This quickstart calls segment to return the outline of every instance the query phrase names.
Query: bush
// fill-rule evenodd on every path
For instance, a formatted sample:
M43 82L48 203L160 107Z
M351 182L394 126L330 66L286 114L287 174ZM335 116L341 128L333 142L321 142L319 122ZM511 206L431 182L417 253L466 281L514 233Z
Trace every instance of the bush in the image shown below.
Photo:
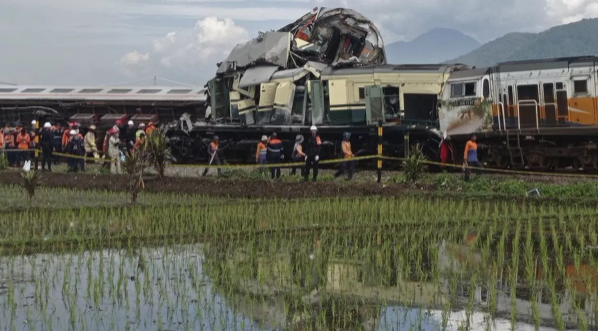
M146 155L148 159L150 165L158 172L160 179L164 178L167 160L171 158L171 152L166 137L159 129L154 129L151 134L147 136L146 145Z
M41 173L37 171L21 171L21 187L26 191L29 201L34 197L36 189L40 184L41 177Z
M423 176L426 164L426 158L421 147L418 143L412 150L410 154L403 162L405 179L409 182L414 183Z
M9 166L8 158L7 157L5 152L3 151L0 155L0 171L2 171L6 170Z
M143 148L139 150L128 151L125 160L123 164L123 168L124 172L128 175L128 189L130 197L131 203L133 204L136 202L138 195L141 191L143 187L143 181L142 174L144 166L142 162Z

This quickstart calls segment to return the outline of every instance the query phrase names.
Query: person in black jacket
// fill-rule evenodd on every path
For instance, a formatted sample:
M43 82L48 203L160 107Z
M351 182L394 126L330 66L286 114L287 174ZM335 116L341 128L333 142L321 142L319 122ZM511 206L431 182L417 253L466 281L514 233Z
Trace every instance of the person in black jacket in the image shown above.
M304 181L308 181L309 179L310 169L313 168L313 181L315 182L317 178L318 173L318 169L319 155L321 150L322 142L320 137L317 133L317 129L315 125L312 125L310 129L311 135L308 141L306 157L306 161Z
M41 146L42 154L42 161L41 163L42 167L42 171L45 171L45 167L47 162L49 172L52 171L52 156L54 140L54 134L51 130L51 124L48 122L46 122L41 132L39 141Z

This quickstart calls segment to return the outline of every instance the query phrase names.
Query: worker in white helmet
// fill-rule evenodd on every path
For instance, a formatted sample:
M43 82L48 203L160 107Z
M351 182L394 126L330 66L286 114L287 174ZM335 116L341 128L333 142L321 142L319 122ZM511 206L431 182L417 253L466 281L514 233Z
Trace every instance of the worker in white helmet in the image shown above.
M126 133L125 131L123 136L121 133L121 137L126 140L127 148L130 150L134 148L135 143L137 139L136 135L136 131L134 127L134 122L130 119L127 124Z
M314 183L317 180L318 170L319 155L321 151L322 142L320 137L317 133L317 127L313 124L310 129L311 134L308 142L305 161L306 161L306 164L304 172L304 180L307 181L309 180L310 169L313 169L313 179Z
M76 129L71 129L69 133L70 139L67 145L67 152L74 157L69 158L69 172L77 172L80 164L81 157L84 156L85 151L84 148L84 141L77 132Z

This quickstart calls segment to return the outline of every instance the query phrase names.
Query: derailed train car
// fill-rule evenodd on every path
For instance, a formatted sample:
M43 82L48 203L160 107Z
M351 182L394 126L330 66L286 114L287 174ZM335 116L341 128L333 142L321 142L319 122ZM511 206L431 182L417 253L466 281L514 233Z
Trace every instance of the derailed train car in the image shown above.
M193 121L189 116L173 124L169 134L173 155L177 161L201 161L207 159L206 147L211 136L217 134L220 138L222 154L227 161L241 162L253 160L254 147L262 135L277 132L285 146L285 153L290 155L296 134L308 135L310 125L316 125L323 140L323 158L339 156L342 131L352 132L352 144L357 155L372 154L376 152L378 125L384 126L384 149L386 155L402 155L405 133L409 132L411 142L423 142L429 149L429 154L435 155L441 134L437 131L439 99L445 83L453 71L467 67L463 65L387 65L383 41L377 28L368 20L357 12L346 9L321 9L307 14L295 22L275 32L260 33L258 37L235 47L226 60L218 64L217 76L206 84L208 91L207 102L210 108L206 117Z
M439 116L440 129L453 138L455 149L455 162L461 163L464 143L472 133L476 133L483 162L492 167L528 168L538 170L571 169L598 170L598 118L597 79L598 57L573 57L501 63L493 67L458 71L452 73L443 92Z

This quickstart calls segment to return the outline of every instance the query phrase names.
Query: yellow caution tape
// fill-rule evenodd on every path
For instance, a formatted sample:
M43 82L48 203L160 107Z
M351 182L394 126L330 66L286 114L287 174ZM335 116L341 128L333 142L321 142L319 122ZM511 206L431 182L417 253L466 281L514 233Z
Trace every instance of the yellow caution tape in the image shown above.
M305 166L306 162L294 162L290 163L263 164L253 164L217 165L195 164L171 164L168 166L175 167L192 167L215 168L260 168L258 167L267 168L281 168ZM373 159L377 159L378 157L376 154L371 156L365 156L350 158L333 159L325 160L318 161L318 164L332 164L355 161Z

